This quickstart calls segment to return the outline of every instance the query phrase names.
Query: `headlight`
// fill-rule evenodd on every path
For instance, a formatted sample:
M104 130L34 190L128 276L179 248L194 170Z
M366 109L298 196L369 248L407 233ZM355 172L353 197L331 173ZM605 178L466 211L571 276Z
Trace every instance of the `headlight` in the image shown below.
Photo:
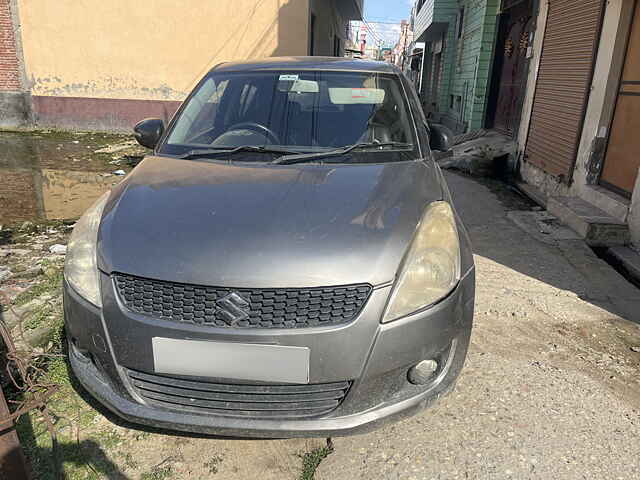
M76 224L69 240L65 262L64 274L66 279L76 292L95 305L100 307L101 303L96 248L98 229L103 210L110 192L105 192L82 216Z
M460 247L454 214L450 204L442 200L431 204L426 210L403 262L382 321L388 322L407 315L434 303L444 297L455 287L460 277Z

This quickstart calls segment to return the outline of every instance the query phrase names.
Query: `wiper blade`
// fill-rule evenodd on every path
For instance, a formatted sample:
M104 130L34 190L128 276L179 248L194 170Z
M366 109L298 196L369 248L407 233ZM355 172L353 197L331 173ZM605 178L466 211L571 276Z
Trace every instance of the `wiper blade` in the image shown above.
M271 153L287 155L300 153L298 151L281 148L273 148L262 146L248 145L238 146L239 147L227 148L223 147L210 149L197 149L191 150L179 156L178 158L183 159L208 158L223 155L232 155L236 153L243 152Z
M392 147L404 149L412 148L413 144L398 142L387 142L373 143L360 143L343 147L339 149L321 152L285 155L271 162L273 164L285 164L285 165L305 162L320 158L341 156L355 150L382 150L386 147Z

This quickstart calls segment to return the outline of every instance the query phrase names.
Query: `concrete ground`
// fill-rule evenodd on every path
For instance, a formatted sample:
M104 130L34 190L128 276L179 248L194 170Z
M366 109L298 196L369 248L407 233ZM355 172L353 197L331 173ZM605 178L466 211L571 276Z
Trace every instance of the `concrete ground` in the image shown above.
M522 208L514 194L491 182L494 192L471 178L451 173L446 174L457 207L469 231L474 247L477 269L477 301L474 331L467 361L455 391L430 410L402 422L365 435L334 439L334 452L321 463L316 472L317 479L572 479L595 478L622 479L640 478L640 326L617 315L632 308L640 315L640 293L579 241L569 240L552 245L539 241L507 218L508 210Z
M71 380L60 357L50 367L48 379L62 386L49 404L56 417L59 446L67 478L164 479L307 479L343 479L640 479L640 322L640 296L640 292L571 235L545 242L544 232L534 232L508 212L530 209L532 205L501 183L446 172L457 207L467 226L475 249L477 270L477 302L475 324L467 363L453 393L419 415L368 434L333 439L333 450L327 456L326 439L238 440L199 437L146 429L122 422L93 403ZM59 296L60 258L49 252L49 242L67 242L68 231L62 224L26 235L16 230L0 261L14 276L0 282L0 288L11 298L34 291ZM53 478L50 441L42 420L34 413L21 419L18 430L38 478ZM61 151L81 147L90 150L74 137L59 142ZM44 273L34 279L18 277L39 262ZM60 315L58 308L52 308L38 317L41 322ZM118 168L107 161L104 170Z

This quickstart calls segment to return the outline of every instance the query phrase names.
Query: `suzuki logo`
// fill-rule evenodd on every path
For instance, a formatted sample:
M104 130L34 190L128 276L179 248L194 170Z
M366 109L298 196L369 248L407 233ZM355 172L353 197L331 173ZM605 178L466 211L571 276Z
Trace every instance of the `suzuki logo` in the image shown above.
M241 321L249 318L249 303L238 292L232 292L216 301L217 309L217 313L232 326Z

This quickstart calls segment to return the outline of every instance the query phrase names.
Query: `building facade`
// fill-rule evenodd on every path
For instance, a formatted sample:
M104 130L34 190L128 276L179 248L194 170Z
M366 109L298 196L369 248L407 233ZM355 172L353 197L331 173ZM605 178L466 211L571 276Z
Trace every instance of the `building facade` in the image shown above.
M541 201L588 212L590 216L612 226L623 225L628 227L632 244L640 248L640 182L638 172L640 165L640 106L640 6L636 0L551 0L540 3L536 18L536 36L532 46L532 65L529 71L523 109L518 134L518 164L521 177L538 194Z
M425 42L424 53L416 65L419 72L416 76L419 80L418 85L426 112L431 118L448 126L458 133L485 128L496 128L511 136L515 135L519 123L530 53L529 45L532 38L534 0L418 0L413 8L412 21L416 42Z
M270 2L256 2L252 0L217 1L197 0L157 0L152 3L123 0L50 1L46 0L0 0L0 126L17 126L32 123L43 126L110 130L127 129L138 120L147 116L169 117L196 82L208 69L221 62L271 56L306 55L342 55L348 34L348 21L362 18L362 0L278 0Z

